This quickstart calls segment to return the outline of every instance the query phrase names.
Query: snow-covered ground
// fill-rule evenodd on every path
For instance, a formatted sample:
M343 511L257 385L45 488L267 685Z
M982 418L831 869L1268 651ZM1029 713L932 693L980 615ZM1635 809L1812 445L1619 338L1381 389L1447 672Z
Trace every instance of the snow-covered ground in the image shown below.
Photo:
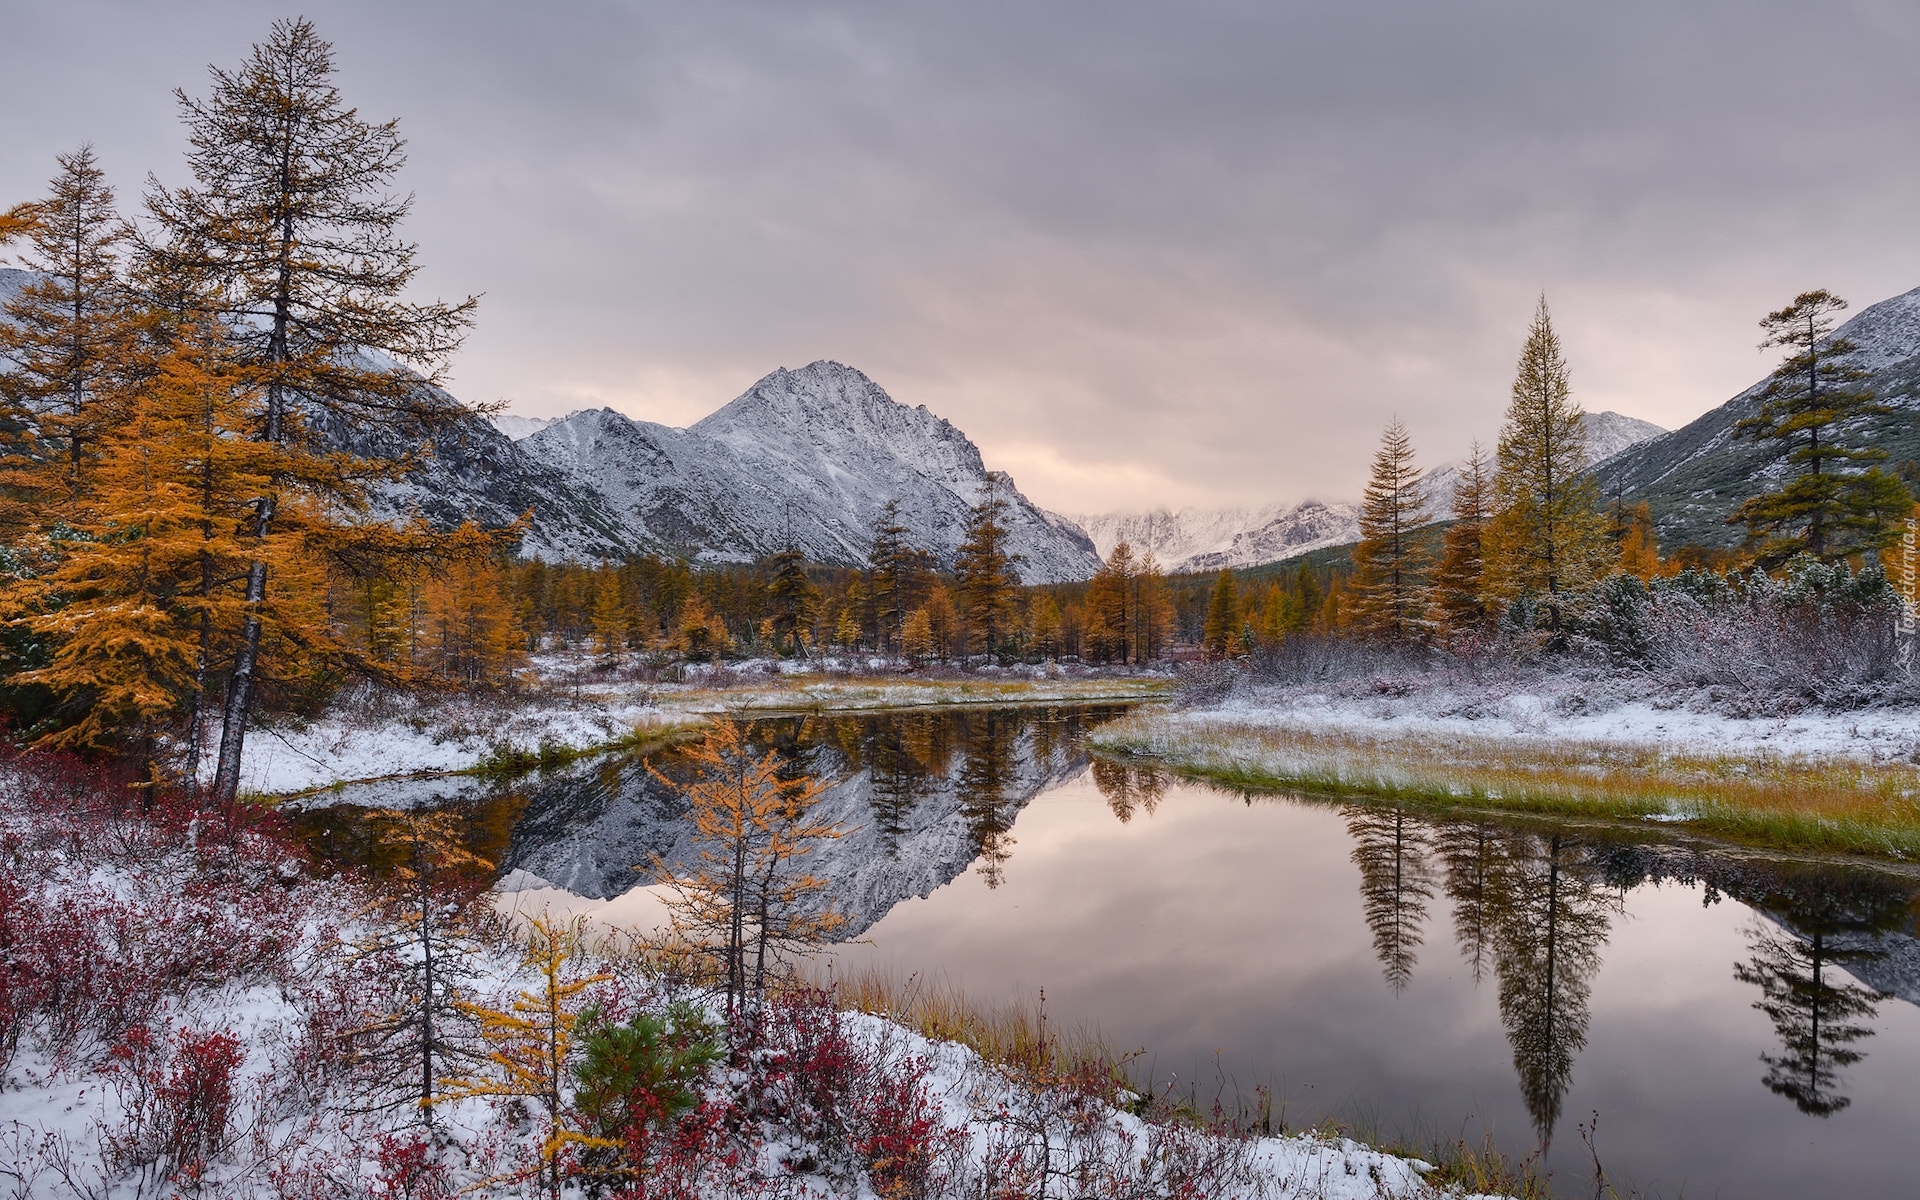
M392 923L361 883L306 877L284 843L255 829L221 837L206 817L164 809L144 816L112 807L63 768L20 761L0 767L0 900L10 937L6 1022L0 1023L0 1188L7 1196L113 1200L152 1195L258 1198L529 1195L552 1125L539 1097L473 1048L485 1050L469 1017L442 1016L443 1068L473 1095L436 1102L432 1132L406 1097L418 1076L392 1075L354 1047L390 1004L407 1005L419 960L409 956L407 926ZM1031 1195L1074 1195L1073 1168L1106 1173L1130 1195L1157 1193L1179 1172L1208 1181L1195 1195L1348 1199L1433 1197L1422 1164L1329 1136L1230 1137L1134 1116L1080 1090L1051 1089L877 1016L808 1009L785 1026L770 1018L769 1050L737 1068L710 1067L699 1086L714 1114L691 1168L697 1196L775 1195L836 1200L874 1200L874 1175L904 1152L899 1138L938 1150L943 1195L974 1195L986 1175L1046 1161L1054 1176ZM478 1005L497 1010L543 995L540 971L512 941L481 926L441 946L442 967ZM613 1020L661 1008L674 994L635 961L582 953L561 967L568 1012L596 1003ZM562 1074L562 1121L577 1124L571 1074ZM578 1176L561 1184L569 1200L586 1194Z
M820 660L805 664L760 660L689 670L684 682L639 681L618 670L597 671L586 656L543 655L534 661L539 688L517 696L408 695L361 689L348 692L318 718L260 723L249 731L241 773L241 789L257 795L285 795L360 780L469 770L503 754L537 755L542 747L579 751L692 726L722 712L845 711L953 704L1021 704L1148 698L1165 692L1169 676L1037 666L944 673L938 677L896 672L887 660Z
M1740 717L1717 710L1705 693L1686 699L1621 696L1602 679L1533 679L1512 688L1474 683L1452 685L1437 675L1420 682L1401 680L1378 685L1368 681L1341 686L1257 689L1207 706L1157 711L1148 719L1166 730L1227 726L1357 736L1369 739L1417 738L1423 740L1497 741L1536 746L1648 747L1691 757L1759 756L1920 762L1920 709L1898 707L1835 711L1808 709L1786 716Z

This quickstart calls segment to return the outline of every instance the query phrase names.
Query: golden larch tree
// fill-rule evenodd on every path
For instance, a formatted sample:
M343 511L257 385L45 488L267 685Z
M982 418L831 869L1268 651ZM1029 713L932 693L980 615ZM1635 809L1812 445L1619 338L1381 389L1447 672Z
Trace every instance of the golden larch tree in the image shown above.
M1504 602L1524 594L1540 595L1552 628L1561 626L1561 594L1583 589L1610 565L1597 484L1591 473L1581 409L1571 396L1569 371L1543 295L1521 355L1497 451L1494 510L1482 542L1488 598Z
M1356 632L1387 641L1409 641L1425 635L1427 628L1429 554L1417 531L1431 522L1426 490L1415 462L1414 449L1406 427L1396 417L1386 426L1373 461L1359 516L1361 538L1353 550L1353 572L1348 585L1350 598L1349 618Z

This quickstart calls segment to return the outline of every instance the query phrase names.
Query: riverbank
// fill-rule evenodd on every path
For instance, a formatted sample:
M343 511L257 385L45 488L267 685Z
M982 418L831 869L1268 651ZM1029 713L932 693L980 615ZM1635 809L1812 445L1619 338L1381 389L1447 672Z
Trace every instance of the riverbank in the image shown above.
M1455 806L1669 824L1695 834L1775 849L1920 860L1920 712L1899 708L1744 717L1658 700L1608 700L1576 686L1490 695L1433 687L1372 692L1311 688L1268 689L1209 706L1136 711L1093 732L1089 744L1106 753L1150 758L1186 773L1248 790L1297 790Z
M483 1025L481 1014L550 1003L586 1022L701 1028L701 996L653 969L646 954L598 954L521 929L519 939L450 892L423 908L360 878L319 876L266 820L129 804L124 792L60 760L21 758L0 765L0 901L13 963L0 1037L0 1178L17 1194L50 1197L180 1193L265 1200L350 1196L526 1195L557 1162L559 1195L583 1196L601 1149L679 1196L790 1195L822 1200L862 1200L881 1195L966 1196L1021 1178L1022 1194L1073 1178L1106 1194L1421 1200L1444 1194L1422 1178L1431 1168L1333 1136L1269 1136L1137 1103L1099 1079L1031 1073L877 1015L836 1012L826 997L796 991L773 1001L753 1033L760 1050L730 1069L706 1058L637 1089L686 1082L687 1091L619 1101L667 1118L596 1146L582 1140L609 1109L585 1104L569 1056L582 1053L590 1025L546 1059L548 1045L514 1058L512 1021ZM440 1066L429 1127L417 1104L422 1059L414 1024L430 997ZM427 911L433 912L434 959L416 955Z
M661 680L614 667L599 670L590 658L545 656L522 689L512 694L405 694L364 687L343 693L326 711L314 717L265 723L250 732L241 774L242 790L257 797L296 794L360 780L467 772L559 761L684 734L722 713L832 713L922 707L1128 702L1165 697L1173 681L1165 674L1045 667L917 672L838 664L753 663L687 670L680 680Z

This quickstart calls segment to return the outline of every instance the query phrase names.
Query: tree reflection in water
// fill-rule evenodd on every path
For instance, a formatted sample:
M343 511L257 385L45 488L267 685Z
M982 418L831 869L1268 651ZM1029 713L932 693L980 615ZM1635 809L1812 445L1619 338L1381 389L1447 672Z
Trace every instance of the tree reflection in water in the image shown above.
M1396 805L1390 807L1352 806L1346 812L1346 827L1355 844L1351 856L1360 873L1360 889L1365 917L1387 984L1398 996L1412 979L1429 904L1434 894L1428 856L1432 848L1430 826Z
M1851 1099L1838 1093L1841 1068L1857 1064L1865 1055L1853 1045L1873 1035L1868 1021L1876 1014L1878 993L1826 973L1837 956L1829 942L1829 934L1817 929L1806 939L1757 918L1748 931L1753 955L1733 968L1736 979L1759 987L1762 996L1753 1006L1769 1016L1781 1041L1781 1052L1760 1055L1768 1070L1763 1080L1769 1089L1792 1100L1803 1113L1825 1117L1846 1107Z
M1005 866L1015 841L1010 832L1019 805L1008 796L1008 785L1014 781L1014 755L1023 721L994 710L966 714L962 719L964 758L958 782L960 808L977 852L976 869L991 890L1003 882Z
M1860 1062L1882 994L1834 969L1876 962L1884 934L1910 931L1914 889L1884 873L1800 867L1696 848L1528 830L1480 818L1452 821L1411 816L1398 805L1348 805L1345 814L1364 912L1387 983L1398 995L1412 978L1436 868L1453 911L1454 939L1476 985L1490 965L1497 979L1499 1011L1513 1054L1520 1089L1542 1145L1551 1141L1589 1025L1591 994L1613 918L1638 886L1669 880L1702 887L1709 905L1728 895L1766 914L1749 928L1750 957L1734 967L1735 978L1761 991L1753 1006L1771 1018L1780 1047L1763 1053L1765 1085L1811 1115L1826 1116L1847 1106L1842 1071Z

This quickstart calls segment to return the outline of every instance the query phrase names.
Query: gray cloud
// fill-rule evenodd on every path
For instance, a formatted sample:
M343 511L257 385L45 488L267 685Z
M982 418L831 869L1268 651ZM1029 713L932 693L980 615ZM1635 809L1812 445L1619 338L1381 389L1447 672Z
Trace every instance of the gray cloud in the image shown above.
M428 290L487 293L479 327L454 369L459 393L540 415L600 404L677 424L700 416L773 367L833 356L956 421L1040 502L1065 509L1354 494L1381 423L1398 412L1433 462L1494 436L1533 297L1544 288L1564 331L1582 402L1674 425L1719 402L1764 370L1753 321L1800 289L1828 285L1862 304L1920 283L1915 193L1920 10L1909 4L1641 3L801 3L330 5L307 12L336 46L345 92L370 116L403 118ZM91 139L129 197L147 171L178 181L181 144L168 90L203 91L206 62L235 63L276 13L260 4L33 5L0 1L10 51L0 81L10 132L0 150L0 199L36 195L57 152Z

